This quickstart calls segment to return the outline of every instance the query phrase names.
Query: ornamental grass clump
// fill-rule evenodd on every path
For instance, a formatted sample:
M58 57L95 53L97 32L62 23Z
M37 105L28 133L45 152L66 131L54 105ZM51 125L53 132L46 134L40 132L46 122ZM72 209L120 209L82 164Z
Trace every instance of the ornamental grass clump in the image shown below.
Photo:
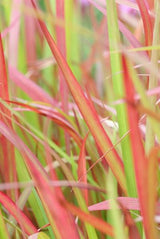
M0 2L0 146L0 238L5 239L35 238L48 239L110 238L119 239L159 239L159 216L160 212L159 195L160 121L159 103L160 89L159 81L160 33L160 0L84 0L50 0L46 1L36 0L8 0Z

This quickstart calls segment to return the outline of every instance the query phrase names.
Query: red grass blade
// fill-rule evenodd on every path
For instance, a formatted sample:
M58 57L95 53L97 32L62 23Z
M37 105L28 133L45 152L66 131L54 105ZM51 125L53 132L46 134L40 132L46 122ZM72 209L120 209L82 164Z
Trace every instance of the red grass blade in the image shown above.
M32 66L32 64L36 59L36 44L35 40L36 28L36 22L34 18L35 17L30 16L26 14L24 19L25 23L25 39L26 49L27 63L28 67ZM29 8L31 7L31 3L27 0L25 0L25 5L28 9Z
M149 8L151 12L153 8L154 10L154 0L147 0L149 7Z
M60 91L62 105L62 109L67 115L68 111L68 87L63 74L61 70L59 70ZM66 37L65 28L57 25L56 28L56 38L57 46L65 59L66 57ZM56 0L56 14L57 18L62 20L65 24L65 0ZM66 131L65 134L66 150L69 155L70 153L70 140L69 136Z
M28 218L17 206L9 197L4 194L5 193L0 192L0 203L2 203L2 204L7 210L16 220L19 224L23 226L23 228L22 228L27 235L29 235L37 232L37 230L36 228Z
M104 155L107 150L107 149L112 147L112 143L101 124L99 118L95 109L91 106L89 101L82 90L79 84L75 78L67 63L60 52L55 43L53 39L47 29L45 23L40 20L38 20L44 35L56 60L58 64L62 71L69 88L76 103L87 124L99 147ZM120 158L115 149L114 149L105 157L107 161L123 190L126 194L126 184L125 180L123 164ZM35 3L31 0L35 9L37 9Z
M121 206L124 216L125 224L127 225L128 229L128 234L129 234L128 238L131 239L136 239L134 238L138 239L142 239L141 238L140 234L136 225L136 223L132 217L129 211Z
M87 134L84 139L82 145L78 161L78 177L79 181L87 184L87 180L86 167L86 160L85 156L86 156L85 150L85 146L88 135L89 134ZM88 205L88 192L87 190L83 190L83 194L87 205Z
M114 235L114 234L112 226L101 219L96 217L93 215L85 212L73 205L67 202L64 202L64 204L72 214L78 216L82 221L90 223L90 224L100 231L104 233L113 237Z
M145 36L145 42L146 46L152 45L153 31L153 27L150 14L149 15L149 10L147 0L137 0L137 3L140 10L142 19L143 21Z
M135 92L130 72L127 70L131 68L130 67L128 63L124 57L123 58L124 80L125 88L126 90L127 100L129 103L127 107L128 111L128 118L130 129L130 133L132 150L134 162L135 171L137 187L139 199L140 204L141 212L143 219L144 228L146 236L146 239L156 238L155 235L155 229L153 220L151 224L150 217L150 212L148 206L149 201L148 188L148 183L146 187L146 183L148 182L148 160L145 155L144 147L143 146L139 129L138 124L138 113L136 109L133 105L134 105L134 96Z
M4 56L2 41L1 34L0 35L0 82L1 80L0 89L0 97L4 99L7 98L5 99L9 99L8 89L7 76L5 61Z
M0 161L0 170L2 174L2 180L5 179L5 181L9 182L16 181L16 169L15 164L14 149L11 143L7 141L4 137L5 136L0 136L0 140L2 153L2 157ZM0 98L4 100L9 100L8 85L7 79L7 75L5 61L2 42L1 35L0 33ZM9 110L5 108L1 103L0 105L0 110L8 116L9 117L5 117L0 113L0 120L1 120L7 124L11 129L12 127L11 118L11 114ZM7 192L11 195L12 192Z
M82 139L78 133L72 126L64 117L63 115L62 115L58 112L52 108L47 106L36 103L35 104L31 104L35 106L35 107L22 103L14 101L6 101L10 103L12 103L23 107L25 107L17 110L21 111L25 111L26 110L35 112L41 115L46 116L52 120L57 124L67 131L70 135L75 141L78 145L80 148L82 144ZM35 108L36 106L38 108Z
M68 110L68 88L62 72L61 73L61 69L59 73L60 85L60 90L62 102L62 108L66 114ZM66 58L66 46L65 41L66 43L65 36L65 31L64 27L58 26L57 24L56 29L56 38L57 46L64 58ZM56 0L56 14L57 18L62 20L65 21L65 13L64 15L65 1L63 0Z
M30 150L23 142L14 132L14 131L10 129L1 121L0 122L0 130L1 134L5 136L10 142L15 145L22 155L25 161L27 167L31 175L37 189L40 197L45 209L50 223L57 238L69 239L68 238L78 239L79 237L75 224L71 215L60 202L65 199L63 199L63 195L60 190L61 189L57 188L53 189L50 185L49 179L48 176L36 157ZM54 171L53 169L52 174ZM56 180L56 175L55 178Z

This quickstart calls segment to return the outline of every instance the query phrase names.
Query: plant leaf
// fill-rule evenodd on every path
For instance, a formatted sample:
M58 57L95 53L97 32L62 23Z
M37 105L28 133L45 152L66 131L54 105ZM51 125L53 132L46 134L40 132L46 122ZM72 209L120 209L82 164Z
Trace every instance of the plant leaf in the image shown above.
M127 64L127 61L123 56L124 81L127 95L127 101L132 103L128 105L128 116L130 128L130 133L132 149L134 164L136 180L137 188L139 199L142 217L143 217L144 228L146 236L147 239L156 238L155 227L153 222L153 220L151 224L150 215L150 213L148 205L149 201L148 192L148 183L146 187L146 183L148 179L148 160L145 154L144 148L143 146L141 137L138 125L138 113L136 109L132 104L133 103L134 105L134 96L135 92L134 87L132 81L129 64Z
M0 201L2 204L7 210L16 220L19 224L23 226L23 228L22 228L27 235L33 234L33 233L37 232L37 230L36 228L28 218L17 206L9 197L2 192L0 192Z
M113 236L114 234L112 226L107 223L101 219L96 217L95 216L85 212L73 205L67 202L64 202L65 205L72 214L78 216L82 221L90 223L90 224L100 231L108 235Z
M145 42L146 46L148 46L152 45L153 29L153 27L150 14L149 13L148 5L147 0L137 0L137 2L139 9L141 13L141 16L143 21L145 36Z
M36 157L17 135L10 129L1 121L0 122L0 130L1 134L2 134L17 147L23 156L24 159L27 167L34 181L43 204L49 219L51 225L53 230L58 238L79 238L79 236L76 228L73 219L70 214L64 207L61 203L63 196L61 192L58 188L55 190L50 186L48 176L41 165Z
M38 20L44 35L57 62L62 71L66 81L74 99L90 130L102 152L104 155L108 148L112 147L112 143L101 124L98 116L97 113L94 108L90 105L89 101L82 90L79 84L75 78L67 63L61 54L54 41L47 29L44 23L40 20ZM115 149L113 149L106 157L107 161L123 190L126 194L126 184L124 174L123 164L120 158ZM37 9L35 3L31 0L35 9Z
M4 175L1 177L4 178L6 182L7 181L9 182L16 181L16 170L15 163L14 148L12 144L6 140L4 136L0 136L0 140L2 153L3 156L0 162L1 172L4 172ZM9 100L8 85L7 79L7 75L5 61L3 49L1 34L0 35L0 98L4 100ZM0 102L0 120L1 120L7 124L11 129L12 127L11 116L11 112L3 105ZM14 197L13 191L9 192L8 193ZM4 117L4 115L2 113L6 114L6 117Z
M79 158L78 161L78 177L79 181L87 184L87 180L86 167L86 160L85 156L86 156L85 150L85 146L88 135L89 134L87 134L84 139L82 145L80 152ZM83 190L83 194L87 205L88 205L88 192L87 190Z

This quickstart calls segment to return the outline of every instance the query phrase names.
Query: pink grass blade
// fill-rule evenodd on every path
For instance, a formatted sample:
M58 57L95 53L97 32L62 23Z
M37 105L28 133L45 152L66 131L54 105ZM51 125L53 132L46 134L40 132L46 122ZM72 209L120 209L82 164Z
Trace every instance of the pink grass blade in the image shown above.
M66 40L65 28L57 25L56 28L56 38L57 46L64 58L66 58ZM62 104L62 108L67 114L68 108L68 88L62 72L61 73L61 69L59 73L60 85L60 89ZM56 0L56 14L57 18L63 20L61 21L65 21L65 13L64 15L65 1L63 0Z
M77 207L72 204L71 204L67 202L64 203L68 210L74 215L78 216L82 221L87 222L91 224L93 226L98 230L104 233L113 237L114 236L114 232L112 227L111 225L107 223L103 220L89 213L87 213L83 211Z
M2 192L0 192L0 202L7 210L16 220L19 224L23 226L23 229L26 234L29 235L34 233L38 231L37 230L36 228L29 219L18 207L9 197Z
M60 91L62 105L62 109L67 115L68 111L68 87L63 74L61 70L59 70ZM66 37L65 28L57 25L56 28L56 38L57 46L65 59L66 57ZM56 0L56 14L57 18L62 20L65 24L65 0ZM66 149L68 153L69 155L70 153L70 141L69 136L66 131L65 133Z
M122 205L123 207L124 208L130 210L136 210L141 211L139 200L138 198L126 197L117 197L117 201L121 207ZM105 201L91 205L88 207L89 211L105 210L109 210L111 209L110 205L110 201L109 200L105 200ZM155 210L158 215L160 212L160 202L156 203L156 210ZM153 181L155 186L156 179L155 181L156 175L154 175L154 179L151 184L153 185ZM152 170L151 170L153 173L153 165L155 166L155 162L154 162L152 166ZM157 148L154 150L157 151ZM153 197L156 198L155 196ZM155 195L155 191L154 194ZM153 155L152 156L153 158ZM154 172L155 174L155 171ZM153 188L152 189L153 191Z
M35 83L21 73L15 68L11 66L9 66L9 71L10 79L18 86L27 94L34 100L37 101L41 101L45 103L52 104L50 105L55 105L55 103L53 99L40 87Z
M140 207L138 198L124 197L118 197L117 200L117 202L121 205L126 209L131 210L140 210ZM110 200L105 200L105 201L92 205L88 207L89 211L104 210L109 210L111 209L110 204Z
M62 204L61 201L64 200L61 192L59 188L55 189L52 188L49 183L49 179L45 171L41 165L36 157L30 150L17 135L14 131L10 129L1 121L0 122L0 130L1 134L5 136L14 145L21 153L25 161L27 167L30 173L35 184L47 214L49 221L56 236L59 239L61 238L66 239L70 238L77 239L79 238L79 236L72 217Z
M88 135L89 134L87 134L84 139L82 145L80 152L79 158L78 161L78 177L79 181L87 184L87 180L86 167L86 160L85 155L86 157L85 146L86 142ZM88 192L87 190L83 190L83 194L87 205L88 205Z
M16 181L16 169L15 165L14 148L10 142L8 142L1 134L0 139L2 154L4 156L2 156L0 164L2 176L2 181L4 178L4 180L9 182ZM9 100L8 86L7 77L6 67L2 43L1 34L0 35L0 98L4 100ZM0 105L0 110L8 116L8 118L4 117L0 111L0 120L1 120L7 124L11 129L12 127L11 116L11 112L7 109L1 104ZM11 191L11 195L10 192L8 192L11 196L12 192Z
M25 23L25 42L26 48L27 64L29 68L30 68L35 61L36 59L36 44L35 40L36 28L36 22L34 18L35 17L30 16L26 14L24 19ZM27 8L31 8L31 3L27 0L25 0L25 5Z
M155 163L157 161L157 157L156 160L154 160L154 162L149 162L152 163L152 169L150 169L150 173L148 175L149 184L149 188L148 193L150 197L150 202L148 205L148 207L150 207L151 215L152 221L153 219L153 214L155 217L155 213L159 214L160 210L160 203L155 203L157 199L157 196L155 190L156 187L154 186L157 184L157 180L155 172ZM134 210L141 211L139 200L138 198L124 197L117 197L117 201L119 205L118 209L119 208L123 207L125 209L130 210ZM90 211L109 210L111 209L110 204L110 200L106 200L99 203L94 204L89 206L88 209ZM157 148L153 150L152 153L156 154ZM156 157L158 156L156 155L152 155L152 160L154 156ZM153 194L153 197L150 196ZM153 177L151 180L151 176ZM154 172L154 176L153 173L153 171ZM159 149L158 150L159 152ZM154 171L153 170L154 168Z
M9 34L10 31L12 31L10 30L14 28L16 23L17 23L18 20L19 22L19 16L16 17L18 18L16 18L11 22L9 26L2 31L1 34L2 39L6 37L8 33Z
M0 90L1 98L6 99L4 98L9 99L8 88L7 76L6 67L5 61L3 48L1 34L0 35L0 75L1 79L0 77L1 82L0 87L1 87Z
M143 217L144 231L145 231L146 239L156 238L155 235L155 229L153 224L154 223L150 224L151 222L149 218L150 216L150 212L148 206L149 199L148 194L148 190L146 186L146 182L148 182L148 166L147 168L148 161L147 156L146 158L145 153L140 133L138 126L138 113L135 107L133 106L134 102L134 96L135 92L134 87L132 82L131 73L128 69L130 69L130 66L126 59L123 57L124 80L124 81L128 104L128 122L129 120L131 142L133 157L135 172L137 188L139 199L142 217Z
M44 35L58 64L62 71L66 81L74 99L90 130L102 152L105 156L107 149L112 147L112 143L101 124L98 116L96 110L91 107L89 101L82 90L79 84L75 78L67 63L60 52L55 43L53 39L47 29L46 25L40 20L38 20ZM124 192L126 193L126 184L125 180L123 164L120 158L115 149L114 149L105 157L119 183L121 186ZM33 0L32 2L34 7L37 9L35 4Z

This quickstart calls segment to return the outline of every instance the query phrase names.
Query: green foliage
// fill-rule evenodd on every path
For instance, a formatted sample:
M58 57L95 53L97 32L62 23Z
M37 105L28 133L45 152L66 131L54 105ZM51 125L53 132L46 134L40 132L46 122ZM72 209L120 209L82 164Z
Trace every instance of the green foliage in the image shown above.
M145 239L154 239L159 238L159 218L155 217L159 209L159 174L160 136L159 123L160 119L159 100L159 71L160 43L159 39L160 27L160 2L147 0L128 1L100 0L91 1L57 0L38 1L28 0L21 1L1 0L0 5L0 157L0 238L4 239L35 238L49 239L88 238L96 239L100 238L115 239L128 238Z

